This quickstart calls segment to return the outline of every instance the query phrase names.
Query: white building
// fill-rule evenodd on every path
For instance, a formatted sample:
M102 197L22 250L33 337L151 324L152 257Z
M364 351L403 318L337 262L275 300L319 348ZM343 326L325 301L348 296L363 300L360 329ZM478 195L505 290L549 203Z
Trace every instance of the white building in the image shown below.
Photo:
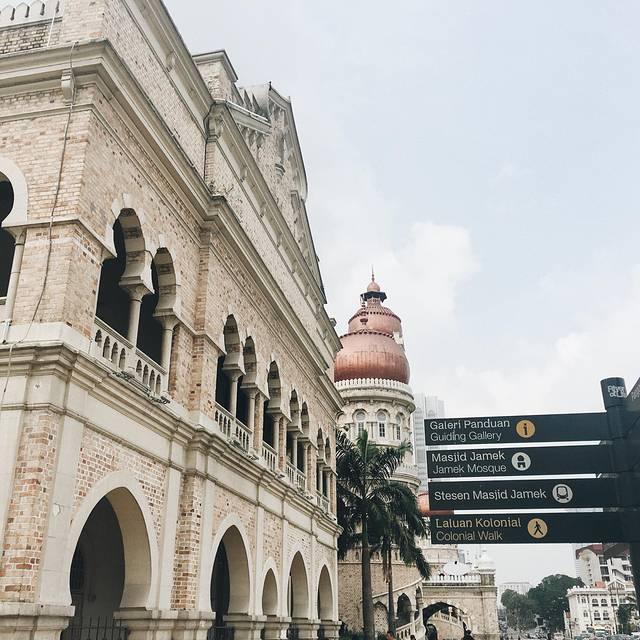
M583 581L586 586L595 587L605 586L610 583L617 583L632 586L632 574L630 561L627 547L618 555L609 557L605 556L603 544L591 544L586 546L574 546L576 575Z
M430 418L444 417L445 413L444 401L435 396L428 396L421 393L415 395L415 410L412 417L414 438L415 461L418 468L418 476L420 480L420 492L427 491L426 443L425 439L424 420Z
M624 588L617 584L611 584L606 587L574 587L567 592L567 597L569 604L569 617L564 619L568 622L570 635L573 636L597 630L603 630L610 633L618 633L617 614L618 606L626 602L628 596L634 596L633 588Z

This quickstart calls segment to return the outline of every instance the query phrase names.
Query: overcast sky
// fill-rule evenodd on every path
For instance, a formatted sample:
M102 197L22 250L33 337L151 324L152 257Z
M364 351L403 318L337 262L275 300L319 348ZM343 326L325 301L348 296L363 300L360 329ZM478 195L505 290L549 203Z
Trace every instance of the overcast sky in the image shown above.
M391 308L402 316L414 390L442 397L448 416L600 410L599 379L620 374L630 388L640 373L640 258L637 253L640 200L640 73L640 4L635 1L396 0L392 3L369 0L165 0L188 46L195 53L226 48L243 86L269 81L283 94L291 95L309 181L308 209L328 298L328 309L342 333L374 266ZM549 573L574 571L570 546L490 547L498 564L498 580L537 580Z

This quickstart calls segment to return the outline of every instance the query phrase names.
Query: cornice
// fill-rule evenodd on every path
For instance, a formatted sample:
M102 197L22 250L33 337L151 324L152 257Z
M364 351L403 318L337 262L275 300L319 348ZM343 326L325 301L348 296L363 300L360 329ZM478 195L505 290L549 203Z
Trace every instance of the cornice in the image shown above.
M124 0L134 19L137 19L131 9L134 5L143 17L150 18L149 23L161 46L163 45L163 52L167 56L174 52L176 68L180 71L179 76L185 76L185 86L191 99L193 99L200 113L193 114L196 119L200 118L200 124L202 125L210 106L211 97L207 87L177 27L163 3L159 0ZM148 43L162 66L167 67L167 61L161 59L152 43ZM145 29L141 29L141 33L145 33ZM193 88L193 92L188 89Z
M214 206L211 212L211 219L217 222L219 233L232 244L243 264L252 276L273 299L277 310L281 312L280 319L288 325L298 344L305 352L310 354L313 358L318 375L326 378L326 372L331 364L325 357L300 320L272 274L266 266L255 246L251 243L226 199L222 196L213 196Z
M167 457L159 456L96 424L86 415L81 414L68 407L66 394L62 401L29 402L25 397L16 402L7 402L2 406L6 410L28 410L45 409L58 414L71 416L86 427L106 437L162 464L176 468L183 473L194 473L218 482L228 490L246 499L247 497L214 473L212 469L225 465L250 480L256 487L255 503L261 486L280 500L305 513L329 532L333 532L336 525L318 506L301 495L296 488L281 480L231 443L221 434L183 420L170 409L171 405L157 405L149 400L147 396L114 376L112 371L89 356L71 348L64 343L20 345L12 351L12 377L54 375L68 382L72 381L88 391L91 397L117 412L126 414L142 428L163 436L169 445L176 442L183 450L186 458L189 451L199 451L205 458L204 469L176 463L171 458L171 445ZM0 348L0 373L6 376L9 347Z
M97 40L76 45L73 54L73 70L76 87L94 84L99 77L101 88L108 99L116 98L126 114L133 122L168 173L178 182L183 193L201 216L207 207L209 193L202 176L176 137L171 131L129 69L107 40ZM32 90L44 84L50 88L55 81L59 84L63 71L68 71L71 47L67 45L0 55L0 91L8 89L18 93L27 89Z
M316 280L315 275L303 255L301 250L292 233L265 179L234 118L230 113L229 106L226 102L215 102L212 111L212 117L222 117L224 121L222 136L232 150L236 150L240 155L240 162L250 170L251 181L256 189L255 198L268 210L270 217L275 223L275 230L292 260L295 268L295 272L305 276L305 287L311 290L317 308L314 312L323 325L327 336L330 340L334 349L334 355L342 346L324 306L326 299L321 280ZM261 216L265 211L253 211L256 215ZM252 207L252 199L247 193L247 200ZM224 153L220 145L216 142L217 150ZM236 176L237 180L241 184L240 176ZM307 292L301 291L305 297ZM309 234L311 230L307 227Z
M233 83L237 82L238 76L226 52L227 51L223 49L205 52L198 54L194 54L192 57L197 67L198 63L217 62L221 62L225 71Z

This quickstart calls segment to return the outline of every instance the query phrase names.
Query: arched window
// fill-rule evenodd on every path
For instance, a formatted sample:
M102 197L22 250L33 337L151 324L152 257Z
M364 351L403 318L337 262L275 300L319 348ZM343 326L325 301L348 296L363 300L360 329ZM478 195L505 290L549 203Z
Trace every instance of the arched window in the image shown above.
M365 429L366 413L360 410L355 413L355 420L357 428L357 436L359 437L363 433Z
M0 298L7 297L15 247L14 237L4 229L0 228ZM14 193L12 183L0 172L0 226L11 212L14 204Z
M397 422L395 426L395 439L399 441L402 439L402 432L404 424L404 419L402 414L398 414L397 418Z
M114 330L124 337L128 335L129 312L130 300L129 294L120 286L120 282L126 268L127 262L124 231L118 218L113 225L113 234L116 253L115 258L105 260L102 265L101 270L96 311L96 316L102 320Z
M385 411L380 411L377 413L378 431L378 437L382 438L386 438L386 425L387 417Z

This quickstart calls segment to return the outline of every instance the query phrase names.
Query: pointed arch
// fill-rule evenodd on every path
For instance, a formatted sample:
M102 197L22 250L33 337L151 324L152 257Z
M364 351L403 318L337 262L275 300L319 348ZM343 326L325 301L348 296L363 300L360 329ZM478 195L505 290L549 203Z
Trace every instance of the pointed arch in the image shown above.
M250 546L243 524L237 515L231 513L218 527L210 552L207 557L208 561L203 573L204 585L203 594L210 593L209 602L201 602L201 606L205 607L209 606L215 611L213 607L215 595L213 582L215 575L215 565L216 559L220 560L219 552L223 551L226 558L226 563L228 567L228 599L226 603L227 613L247 613L251 610L253 587L252 580ZM209 580L210 589L206 589L206 580Z
M310 604L308 572L302 555L298 550L293 557L290 566L288 577L287 615L293 618L301 618L308 619L310 615Z
M108 501L117 519L122 538L124 558L124 582L120 608L143 607L151 607L158 573L158 551L154 531L153 518L145 495L137 479L129 472L121 471L110 474L97 483L84 499L72 520L69 530L63 566L65 575L69 577L74 554L83 529L97 505L104 499ZM72 602L67 577L66 603Z
M334 606L335 595L334 586L331 579L331 574L326 564L324 564L321 569L318 582L317 597L317 617L321 620L331 620L335 619L335 604Z

